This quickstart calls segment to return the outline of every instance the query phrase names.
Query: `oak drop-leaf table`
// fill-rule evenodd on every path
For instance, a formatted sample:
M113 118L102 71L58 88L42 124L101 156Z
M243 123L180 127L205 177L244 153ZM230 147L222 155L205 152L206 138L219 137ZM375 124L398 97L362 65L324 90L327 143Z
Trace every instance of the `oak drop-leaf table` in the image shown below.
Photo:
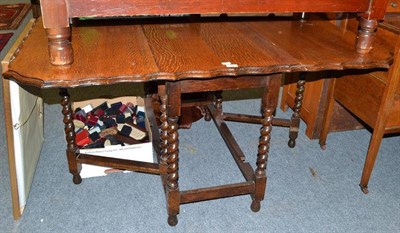
M15 53L3 77L21 84L43 88L59 88L62 97L61 104L67 144L67 154L69 169L73 176L74 183L80 183L79 166L83 163L106 166L156 174L160 174L167 199L168 222L171 226L177 224L177 216L180 204L239 195L250 194L252 199L251 209L257 212L260 208L260 203L264 198L267 177L266 170L272 125L274 120L273 113L277 106L281 78L280 74L287 72L304 72L328 70L388 68L392 61L392 56L384 43L375 40L374 47L368 54L358 53L354 46L355 36L352 32L341 31L332 24L323 20L270 19L262 18L188 18L182 17L178 19L146 20L133 19L128 23L98 26L72 27L72 44L74 52L74 64L63 66L51 65L48 58L48 40L40 19L34 25ZM156 84L158 88L157 94L161 101L160 133L153 123L153 141L158 152L158 163L147 163L107 158L79 153L76 145L71 105L68 89L78 87L100 85L104 86L132 82L143 82ZM181 113L181 94L196 92L215 92L231 89L256 88L261 86L265 88L262 98L262 117L228 114L222 112L221 99L217 98L214 104L207 107L208 119L212 118L224 139L245 179L243 182L212 187L181 191L178 184L179 174L179 143L177 123ZM247 161L224 120L246 121L261 123L260 135L256 166L254 170ZM147 101L146 107L151 107L151 102Z

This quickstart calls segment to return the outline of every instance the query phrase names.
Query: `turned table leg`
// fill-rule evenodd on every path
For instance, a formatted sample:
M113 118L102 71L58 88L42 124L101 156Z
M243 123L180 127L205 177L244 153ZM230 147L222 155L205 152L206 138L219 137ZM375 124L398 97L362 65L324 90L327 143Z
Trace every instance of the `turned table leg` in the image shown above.
M73 63L73 53L71 43L70 41L71 37L71 31L69 23L69 17L68 12L67 1L63 0L41 0L40 2L42 14L43 25L46 30L46 32L49 42L49 51L50 61L52 65L67 65Z
M297 85L296 96L294 102L294 107L289 130L289 138L288 145L290 148L294 148L296 143L295 142L298 136L299 129L300 123L300 112L302 105L303 96L305 88L305 73L301 73L299 77L299 82L298 80Z
M256 183L256 187L255 196L252 202L251 206L251 210L255 212L259 211L261 206L260 203L264 198L267 177L266 176L266 169L271 136L272 124L273 113L275 109L266 107L263 110L263 114L262 127L260 131L261 136L259 142L257 160L257 167L255 171Z
M178 182L179 178L179 145L178 122L181 111L181 94L180 83L171 82L167 82L163 88L160 88L161 92L162 109L167 120L168 125L164 125L162 131L168 130L166 135L165 132L161 132L164 138L167 138L167 144L163 143L167 150L166 167L167 174L165 187L167 203L168 219L168 224L171 226L175 226L178 222L177 215L179 214L180 202L180 194Z
M160 139L161 143L160 148L160 174L162 175L166 175L167 173L168 146L168 136L169 138L168 131L169 127L166 110L167 101L167 97L168 96L164 95L160 97L161 101L160 111L161 111L160 121L161 121L160 129L161 129Z
M251 210L254 212L258 212L261 207L261 202L264 198L266 187L267 180L266 171L267 164L270 145L272 126L273 114L278 104L278 100L280 84L280 75L273 75L268 78L266 87L265 87L262 99L262 115L263 113L262 127L260 130L260 135L257 158L255 174L255 191L251 205Z
M70 43L71 32L69 27L62 28L56 28L46 29L47 36L49 41L48 50L49 48L50 63L54 65L67 65L73 63L73 52L71 42Z
M178 128L178 123L179 116L175 116L173 117L168 117L168 148L167 171L167 189L168 219L168 225L174 226L178 223L177 216L179 212L180 198L178 182L179 177L178 168L179 170L179 165L178 161L179 157L179 139L178 141L179 135L177 130Z
M65 127L64 129L67 143L67 148L66 152L68 163L70 173L73 175L73 182L76 184L80 184L82 180L79 173L81 169L76 160L76 156L77 146L75 140L75 131L73 121L73 111L71 106L70 97L67 89L60 88L60 92L62 109L62 113L64 117L63 120Z
M375 39L375 36L378 25L378 21L375 19L367 19L363 17L362 16L359 20L359 28L356 39L356 47L358 52L361 53L368 53L373 47L373 43Z

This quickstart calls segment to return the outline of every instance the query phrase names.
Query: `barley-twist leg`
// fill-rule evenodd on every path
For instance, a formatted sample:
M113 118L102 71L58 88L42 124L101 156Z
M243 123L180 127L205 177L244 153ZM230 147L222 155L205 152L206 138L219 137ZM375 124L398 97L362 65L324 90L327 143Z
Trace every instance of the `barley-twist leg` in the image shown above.
M264 198L266 186L267 179L266 174L266 169L267 165L271 134L272 126L272 122L274 109L265 107L263 110L263 114L262 127L260 131L261 136L259 140L258 152L256 165L257 165L255 172L256 183L255 186L256 188L254 198L252 202L251 207L252 211L257 212L260 210L260 203Z
M179 117L175 116L173 117L168 117L168 122L169 126L168 131L168 148L167 171L167 190L168 217L168 221L169 225L174 226L178 223L177 214L179 213L180 197L178 182L179 176L178 170L179 168L179 144L178 124L177 124Z
M77 146L75 140L75 131L73 121L73 111L71 106L70 97L67 89L62 88L60 91L62 109L62 113L64 117L63 120L65 127L64 129L67 143L67 148L66 152L68 163L70 173L73 175L73 182L76 184L80 184L82 180L79 173L80 171L80 166L76 160L76 156Z
M292 115L291 120L289 131L289 138L288 145L290 148L294 148L296 143L295 140L297 139L299 130L300 122L300 112L302 105L303 96L305 88L305 85L304 74L301 74L300 77L299 81L297 83L297 88L296 92L295 103L293 111L294 111Z

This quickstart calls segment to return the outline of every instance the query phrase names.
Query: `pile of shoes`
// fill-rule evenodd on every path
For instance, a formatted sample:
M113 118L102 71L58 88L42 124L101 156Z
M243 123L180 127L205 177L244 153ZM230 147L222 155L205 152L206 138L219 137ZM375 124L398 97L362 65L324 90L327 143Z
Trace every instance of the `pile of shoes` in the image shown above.
M109 102L105 102L94 108L90 105L80 108L76 108L73 115L75 128L75 138L77 146L84 149L93 148L103 148L112 145L129 145L147 142L150 140L145 126L145 112L138 110L138 106L129 102L125 104L121 102L116 102L109 105Z

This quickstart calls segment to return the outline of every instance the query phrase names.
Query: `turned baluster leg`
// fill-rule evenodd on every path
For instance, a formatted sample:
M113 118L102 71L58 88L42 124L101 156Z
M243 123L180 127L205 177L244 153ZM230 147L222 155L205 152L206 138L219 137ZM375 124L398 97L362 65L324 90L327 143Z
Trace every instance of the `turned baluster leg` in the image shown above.
M368 53L373 47L373 43L375 39L375 36L378 25L378 21L375 19L368 19L361 17L359 20L359 28L356 39L356 47L358 52L361 53Z
M262 123L262 127L260 130L261 137L260 135L258 150L255 174L255 191L252 197L251 210L254 212L259 212L261 205L260 203L264 198L266 187L267 180L266 171L267 164L270 145L272 126L273 114L278 104L279 89L281 81L280 75L274 75L269 77L264 92L262 99L262 112L263 118Z
M63 0L41 0L40 2L42 14L43 26L46 30L47 35L49 42L49 50L50 60L51 64L56 65L67 65L73 63L73 53L71 44L70 40L71 36L71 32L69 22L69 16L68 12L67 1Z
M177 216L179 212L180 198L178 183L179 175L178 171L179 167L178 158L179 160L179 141L178 139L179 135L177 130L179 125L177 123L179 118L177 115L172 117L168 117L168 122L169 126L168 131L168 148L167 171L167 194L168 216L168 225L174 226L178 223Z
M305 88L305 73L301 73L299 77L299 82L298 80L297 85L296 96L294 102L294 107L289 130L289 138L288 145L290 148L294 148L296 143L295 142L298 136L299 129L300 123L300 112L302 105L303 95Z
M70 173L73 175L73 182L76 184L80 184L82 180L79 173L81 168L76 159L77 146L75 140L75 131L73 121L73 111L71 105L69 94L67 89L61 88L60 91L62 109L62 113L64 117L63 120L65 127L64 129L67 143L67 148L66 152L68 163Z
M56 28L46 29L46 31L49 42L48 46L50 59L51 64L56 65L67 65L73 63L73 52L71 42L70 43L71 32L69 27L62 28Z

